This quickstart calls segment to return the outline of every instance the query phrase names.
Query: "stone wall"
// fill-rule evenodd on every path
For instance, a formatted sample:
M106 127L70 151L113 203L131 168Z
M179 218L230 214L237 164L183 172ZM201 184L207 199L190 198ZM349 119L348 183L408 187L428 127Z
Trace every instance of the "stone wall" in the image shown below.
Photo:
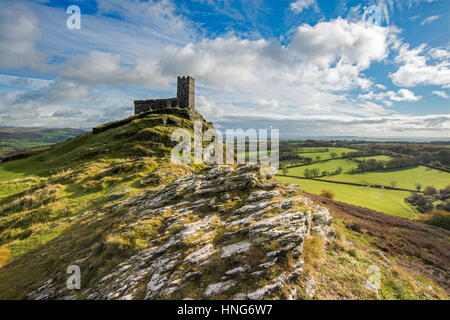
M186 108L195 111L195 81L193 77L187 76L177 78L177 98L160 99L142 100L138 100L134 101L134 108L135 114L138 114L154 110L179 107L180 108Z
M167 108L171 108L178 107L178 99L176 98L171 98L167 99L162 99L142 100L138 100L134 101L134 108L135 114L138 114L149 111Z

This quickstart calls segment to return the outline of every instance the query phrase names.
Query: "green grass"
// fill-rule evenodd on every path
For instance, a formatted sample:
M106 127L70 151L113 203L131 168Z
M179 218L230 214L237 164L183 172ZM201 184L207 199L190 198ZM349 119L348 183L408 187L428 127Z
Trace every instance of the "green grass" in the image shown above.
M320 173L325 170L331 172L337 170L338 166L342 167L343 171L344 172L353 168L357 165L353 160L343 159L338 159L334 160L331 160L324 162L313 164L302 166L291 168L288 169L288 175L291 175L304 177L304 171L307 169L312 170L310 169L320 168ZM325 179L329 177L324 177Z
M10 263L29 252L58 237L72 225L67 219L87 212L99 209L111 202L128 198L147 189L168 183L174 179L192 172L196 168L183 165L174 165L168 158L170 154L170 138L172 131L178 128L173 125L162 125L168 118L188 129L193 128L190 120L171 115L149 114L151 115L130 117L126 124L97 134L85 133L67 141L56 144L50 149L38 151L33 155L26 158L0 163L0 234L1 264ZM59 189L49 199L47 190Z
M320 169L320 173L325 170L325 171L332 172L336 171L339 166L342 167L342 171L343 173L353 168L357 168L358 163L353 160L347 159L336 159L334 160L330 160L323 162L315 163L308 165L291 168L288 169L288 175L300 176L303 177L305 169L309 169L309 170L317 168ZM363 157L357 159L365 159L388 160L392 158L385 156L371 156L369 157ZM336 176L337 178L343 174ZM324 177L324 179L328 179L328 177Z
M450 182L450 173L421 166L411 168L388 169L377 171L367 172L355 174L344 174L346 173L326 178L331 180L356 183L370 185L382 185L389 186L390 182L393 181L397 182L397 188L415 189L415 184L420 183L423 188L428 185L433 185L438 189L446 187Z
M308 180L277 176L276 179L283 182L293 184L299 184L301 188L308 192L320 194L322 190L331 190L335 195L334 199L340 201L379 211L406 218L410 218L415 216L415 211L405 203L403 199L409 195L409 192L403 191L390 190L370 188L336 184L311 180Z
M372 156L362 157L358 157L357 159L362 161L363 160L374 159L378 161L382 160L383 161L387 161L392 159L391 157L384 155L379 155L377 156Z
M332 147L328 147L329 151L327 152L317 152L299 153L300 156L305 157L309 157L315 160L317 156L321 156L321 160L331 159L331 153L336 153L338 157L340 157L342 152L347 152L345 153L352 152L356 152L359 150L344 148ZM320 147L315 148L307 147L309 148L303 148L311 151L315 149L324 149L324 147Z

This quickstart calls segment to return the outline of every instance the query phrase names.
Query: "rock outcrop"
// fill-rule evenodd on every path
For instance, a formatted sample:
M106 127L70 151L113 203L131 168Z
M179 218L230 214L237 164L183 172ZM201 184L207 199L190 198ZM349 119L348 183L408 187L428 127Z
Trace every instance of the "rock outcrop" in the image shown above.
M302 256L304 239L315 231L327 241L335 236L331 223L331 218L327 209L318 205L314 206L309 199L302 196L298 187L281 185L267 179L257 165L239 167L218 166L206 169L196 174L177 179L157 191L149 191L111 206L107 210L122 216L122 227L117 230L118 234L125 233L138 227L157 220L160 224L158 231L144 248L116 266L89 288L83 288L77 293L88 299L250 299L279 298L296 300L303 262ZM46 279L40 288L27 296L32 299L47 298L64 298L54 296L53 281Z

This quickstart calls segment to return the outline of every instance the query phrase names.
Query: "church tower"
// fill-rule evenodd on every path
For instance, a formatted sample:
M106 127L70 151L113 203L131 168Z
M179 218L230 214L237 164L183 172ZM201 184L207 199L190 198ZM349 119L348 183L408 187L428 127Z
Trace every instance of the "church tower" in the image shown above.
M195 106L195 78L188 76L178 76L177 79L177 94L178 104L180 108L188 108L194 110Z

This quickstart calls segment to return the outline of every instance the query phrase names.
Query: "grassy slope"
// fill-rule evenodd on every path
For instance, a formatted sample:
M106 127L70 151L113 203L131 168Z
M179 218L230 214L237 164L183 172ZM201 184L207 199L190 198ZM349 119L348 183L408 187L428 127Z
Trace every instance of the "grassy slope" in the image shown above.
M408 218L415 216L415 211L402 200L409 195L409 192L379 189L359 187L347 185L342 185L316 181L291 178L277 176L277 180L287 183L299 184L301 188L311 193L320 194L322 190L331 190L335 195L336 200L349 203L398 216Z
M181 175L192 172L193 168L182 165L175 165L167 160L171 149L167 145L170 141L170 134L177 127L173 125L163 125L162 120L169 119L190 130L193 125L191 121L171 115L149 115L134 120L129 124L97 134L87 133L66 142L60 143L47 150L31 157L0 164L0 265L10 262L56 238L72 226L71 217L99 208L115 200L129 197L145 189L157 187L161 183L166 183Z
M329 208L334 218L334 227L337 233L337 240L320 255L316 253L312 258L313 251L309 239L305 245L305 273L311 273L315 279L320 279L316 291L321 298L330 299L358 299L368 293L361 287L369 276L368 270L369 266L378 266L381 274L379 297L383 299L448 299L449 233L442 229L427 226L408 220L331 200L312 194L307 194L312 200ZM381 250L390 261L388 265L384 259L369 250Z

